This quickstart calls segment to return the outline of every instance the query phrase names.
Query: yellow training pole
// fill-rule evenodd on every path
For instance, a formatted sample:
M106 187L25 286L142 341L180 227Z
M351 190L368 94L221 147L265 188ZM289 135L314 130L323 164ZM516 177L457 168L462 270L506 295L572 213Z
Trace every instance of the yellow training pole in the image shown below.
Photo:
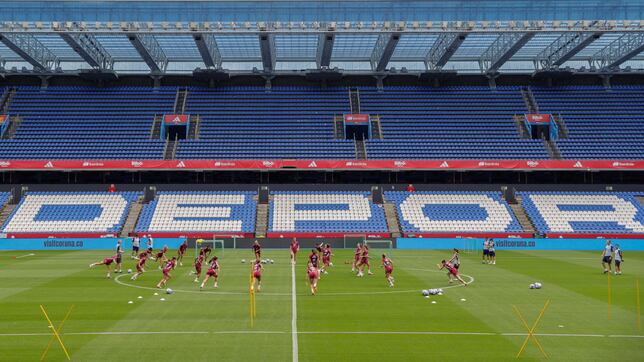
M41 304L40 306L41 310L45 316L54 335L58 340L68 360L71 360L70 356L58 333L52 323L43 306Z
M611 318L611 303L612 305L611 296L612 293L611 288L611 279L610 272L608 272L608 313L608 320L612 319Z
M526 347L530 337L529 333L524 340L517 355L517 358L521 357L520 356L523 352L525 348ZM511 305L527 330L529 331L529 327L515 305Z
M65 323L72 311L74 307L73 303L62 321L60 323L57 329L57 333L60 333ZM50 348L52 344L55 340L55 336L52 336L46 348L42 354L41 355L41 359L39 360L43 361Z
M639 279L637 279L636 282L636 296L637 316L637 326L638 330L641 330L641 324L640 305L640 296Z

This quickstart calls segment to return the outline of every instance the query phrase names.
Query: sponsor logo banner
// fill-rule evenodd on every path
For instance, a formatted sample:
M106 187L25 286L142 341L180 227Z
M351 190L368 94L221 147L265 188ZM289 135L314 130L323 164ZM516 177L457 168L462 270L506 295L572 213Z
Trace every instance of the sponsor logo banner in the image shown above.
M123 247L126 251L131 249L131 238L124 238L108 237L104 238L80 237L50 238L21 238L19 236L15 238L0 238L0 250L115 250L118 239L123 241ZM166 245L170 248L175 249L183 242L184 238L159 238L155 240L155 247L159 245Z
M188 122L189 116L185 114L165 114L164 117L164 124L169 125L186 125Z
M531 124L549 124L551 121L551 115L549 114L526 114L525 117L526 117L526 121Z
M550 239L516 238L494 238L496 251L501 250L601 250L605 244L605 239L601 238L597 239ZM397 238L397 249L450 249L454 248L465 249L482 249L484 238L460 238L438 237L431 237L427 238ZM644 244L641 240L633 239L611 239L612 242L618 244L625 250L644 250Z
M360 124L368 123L370 119L370 118L369 114L346 114L345 113L344 118L345 123Z
M147 170L170 170L175 169L198 170L221 169L279 169L283 168L296 169L306 169L353 170L357 169L374 170L475 170L479 169L492 170L610 170L614 169L627 170L644 170L644 160L488 160L314 160L305 160L155 160L93 160L89 161L77 160L0 160L0 169L21 170L36 170L40 169L69 170L95 169L106 170L140 169Z

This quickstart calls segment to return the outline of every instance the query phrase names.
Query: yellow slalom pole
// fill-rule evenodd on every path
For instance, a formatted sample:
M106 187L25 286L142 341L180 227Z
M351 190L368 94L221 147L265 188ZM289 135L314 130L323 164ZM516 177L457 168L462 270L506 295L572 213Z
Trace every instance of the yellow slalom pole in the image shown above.
M612 305L611 296L612 293L611 288L611 279L610 272L608 272L608 313L608 320L612 319L611 318L611 303Z
M69 317L74 307L74 305L72 304L66 315L59 325L56 332L60 333L66 321ZM56 340L56 336L52 336L46 348L41 355L41 359L39 360L43 361L46 355L51 347L52 343Z
M50 319L43 306L41 304L40 306L41 310L45 316L54 335L58 340L68 360L71 360L70 356L58 333L56 329L53 325Z
M641 330L641 324L640 305L640 296L639 279L637 279L636 282L636 296L637 316L637 326L638 330Z

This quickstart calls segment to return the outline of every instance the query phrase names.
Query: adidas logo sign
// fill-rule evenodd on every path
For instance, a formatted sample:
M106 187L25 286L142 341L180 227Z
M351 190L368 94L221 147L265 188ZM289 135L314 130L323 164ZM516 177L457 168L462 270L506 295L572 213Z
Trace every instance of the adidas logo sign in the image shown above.
M581 162L579 161L578 161L572 166L575 168L582 168L583 166Z
M53 168L54 166L52 162L50 161L51 162L47 162L44 166L44 168Z
M172 123L182 123L182 121L180 117L178 116L176 116L172 121Z
M185 168L186 166L184 162L183 161L179 162L176 166L176 168Z
M307 166L310 168L314 168L318 167L315 161L313 161Z
M448 168L449 166L448 162L444 161L445 162L441 163L439 167L442 168Z

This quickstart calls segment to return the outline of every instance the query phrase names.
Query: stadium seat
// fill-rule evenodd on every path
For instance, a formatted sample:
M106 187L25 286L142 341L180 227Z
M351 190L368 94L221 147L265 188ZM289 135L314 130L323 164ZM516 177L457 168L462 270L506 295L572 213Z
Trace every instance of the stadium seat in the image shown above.
M529 216L540 233L549 233L553 232L566 233L644 233L644 208L635 198L633 193L587 192L520 192L523 202L523 206Z
M421 87L385 87L384 91L366 87L360 88L361 112L379 116L384 139L367 140L367 158L376 159L548 159L549 155L540 140L520 139L513 115L523 115L527 110L518 87L499 87L495 92L486 87L472 87L439 88Z
M136 232L201 232L205 231L220 232L253 232L255 227L256 209L255 192L217 191L197 191L193 192L171 191L158 192L156 198L148 204L144 206L136 228Z
M155 114L172 113L177 87L163 87L156 89L145 87L112 87L106 88L84 87L49 87L45 92L39 87L19 86L7 113L23 118L12 139L0 139L0 159L162 159L165 142L159 139L150 139Z
M563 157L569 159L644 159L644 86L613 86L608 92L604 87L584 86L563 86L554 88L536 87L531 87L533 93L541 112L559 114L568 130L568 138L558 139L556 144Z
M521 232L522 228L508 205L502 198L500 192L466 192L450 191L414 192L391 191L385 193L386 200L393 202L397 208L400 224L404 232Z
M269 231L300 232L387 232L387 226L382 208L369 200L370 192L331 191L327 192L307 191L286 191L284 192L272 192L272 199L270 203L269 220Z
M115 193L101 192L28 192L19 203L1 229L5 233L42 233L46 232L59 233L116 233L120 231L127 216L130 206L141 194L136 192L119 192Z
M209 88L191 87L187 99L186 112L201 115L199 140L180 140L177 152L177 159L200 159L204 158L223 159L351 159L355 158L355 146L353 141L333 139L334 135L333 119L336 114L348 113L350 108L347 88L273 87L269 93L264 87L231 87L215 89Z

